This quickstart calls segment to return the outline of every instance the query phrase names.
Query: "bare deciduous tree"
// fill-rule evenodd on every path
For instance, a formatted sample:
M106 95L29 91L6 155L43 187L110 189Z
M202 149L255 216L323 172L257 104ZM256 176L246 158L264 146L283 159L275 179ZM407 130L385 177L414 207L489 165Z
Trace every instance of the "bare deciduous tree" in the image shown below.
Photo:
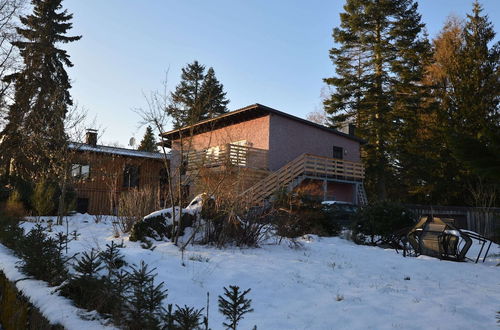
M15 30L18 17L24 7L26 0L0 0L0 130L4 124L3 120L6 110L7 105L10 103L12 95L12 86L11 82L5 82L3 78L12 73L18 68L20 64L17 49L12 44L16 37L16 30Z

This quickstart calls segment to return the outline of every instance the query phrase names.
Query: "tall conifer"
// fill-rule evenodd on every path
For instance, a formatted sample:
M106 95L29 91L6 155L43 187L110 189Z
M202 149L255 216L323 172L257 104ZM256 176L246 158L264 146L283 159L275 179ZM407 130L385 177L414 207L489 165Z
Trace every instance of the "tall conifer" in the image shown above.
M428 51L428 44L422 36L423 25L420 21L416 3L412 0L346 0L344 12L340 14L341 25L333 30L333 38L338 45L330 50L330 56L335 66L336 76L323 80L334 89L334 93L324 102L325 110L330 114L331 126L338 127L345 121L355 122L358 127L359 135L367 141L364 151L368 190L372 197L383 199L387 198L387 182L394 173L395 158L392 146L395 138L395 130L401 122L405 120L404 112L418 107L416 86L422 75L420 57Z
M210 67L205 75L203 83L201 92L201 96L203 104L203 110L202 118L205 119L212 118L225 113L228 112L227 105L229 101L226 97L227 93L223 91L223 86L218 80L215 75L214 68Z
M226 94L223 90L223 85L216 79L214 69L210 67L208 71L205 75L205 67L197 62L199 61L195 61L182 69L181 81L177 86L174 92L171 93L171 102L167 109L167 113L174 119L174 128L179 128L185 126L194 124L202 120L214 117L220 114L227 112L227 105L230 101L226 99Z
M1 134L2 140L2 161L4 165L9 163L13 159L17 173L28 179L32 179L51 171L51 167L58 162L56 150L63 148L66 143L67 137L64 131L64 120L69 106L73 104L69 91L71 84L65 68L73 66L66 51L57 47L56 44L72 42L80 39L82 36L66 36L67 32L73 26L70 22L73 15L62 9L61 0L32 0L33 13L20 18L23 27L16 29L22 39L13 43L19 50L24 63L23 70L6 78L14 82L15 89L14 102L8 109L7 124Z

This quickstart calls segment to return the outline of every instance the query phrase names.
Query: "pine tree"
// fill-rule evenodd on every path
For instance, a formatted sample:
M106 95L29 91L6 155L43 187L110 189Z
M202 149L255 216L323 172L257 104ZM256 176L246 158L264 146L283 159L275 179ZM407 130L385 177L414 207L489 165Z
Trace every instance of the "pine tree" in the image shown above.
M174 129L193 124L207 118L211 118L220 114L227 112L227 105L229 101L226 98L226 94L223 90L223 85L216 79L214 69L210 67L206 75L205 72L205 67L197 62L199 61L195 61L182 69L181 81L174 92L171 93L171 102L167 109L167 113L174 119Z
M246 290L241 293L238 286L230 286L229 290L224 286L224 294L226 298L219 296L218 298L219 310L227 319L228 323L224 322L223 324L227 329L236 330L239 322L243 317L247 313L253 312L253 309L250 307L252 300L245 297L251 290L251 289Z
M368 190L372 196L382 199L387 198L387 182L393 175L395 159L392 148L395 138L394 134L396 127L409 118L404 111L411 112L418 104L419 92L415 87L421 78L421 56L428 51L428 43L422 36L423 25L420 21L416 3L412 0L347 0L341 17L341 25L333 30L334 41L340 46L330 49L330 56L335 66L337 76L323 80L335 89L331 97L324 101L325 111L330 114L331 125L338 128L344 121L352 121L356 123L359 135L368 142L364 149L364 160L366 171Z
M23 27L17 28L17 32L23 39L12 43L19 49L24 65L22 70L6 78L15 84L14 103L8 108L7 124L0 135L3 139L1 147L3 152L0 160L5 168L13 158L17 173L26 178L35 178L43 173L50 172L58 162L57 153L53 150L61 150L65 146L67 138L64 128L64 120L68 107L72 105L72 101L69 91L71 84L65 68L73 66L66 51L56 47L56 43L66 43L80 40L81 36L66 36L67 31L73 26L70 22L72 15L62 9L61 0L32 0L33 13L20 18Z
M145 134L139 145L138 150L142 151L153 152L157 152L156 140L152 129L151 126L147 126Z

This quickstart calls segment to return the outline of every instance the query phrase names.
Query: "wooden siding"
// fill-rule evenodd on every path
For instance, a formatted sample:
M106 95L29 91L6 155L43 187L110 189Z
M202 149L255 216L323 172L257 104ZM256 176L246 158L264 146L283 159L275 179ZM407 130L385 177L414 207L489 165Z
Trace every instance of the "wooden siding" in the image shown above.
M267 150L238 145L232 144L225 144L218 149L217 153L208 153L207 150L195 151L188 152L186 158L188 165L188 170L195 170L201 167L214 167L228 165L234 165L234 166L266 170L268 167L268 152Z
M113 214L116 212L117 204L120 194L129 190L130 188L124 187L124 170L127 165L139 166L139 178L138 189L147 186L159 190L160 186L160 172L164 167L164 160L160 159L133 157L103 153L99 153L76 151L72 163L77 164L86 164L90 165L90 174L88 179L78 179L73 181L72 185L76 192L78 198L83 198L88 199L88 214Z

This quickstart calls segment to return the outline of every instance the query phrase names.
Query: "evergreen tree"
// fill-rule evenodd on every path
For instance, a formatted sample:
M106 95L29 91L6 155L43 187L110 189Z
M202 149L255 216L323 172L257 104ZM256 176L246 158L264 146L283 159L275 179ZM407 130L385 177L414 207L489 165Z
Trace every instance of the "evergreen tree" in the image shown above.
M72 101L69 91L71 87L70 81L65 69L72 66L69 56L65 50L56 47L56 43L66 43L80 40L81 36L66 36L67 31L73 26L70 22L72 15L62 9L61 0L32 0L33 13L20 18L23 27L17 28L17 32L23 39L12 43L19 49L24 65L22 70L5 78L15 84L14 103L9 107L6 126L0 135L3 139L1 147L3 152L0 160L4 166L8 166L13 158L16 172L27 178L33 178L51 171L53 166L58 163L57 154L54 150L61 150L65 146L67 137L64 131L64 120L68 107L72 105Z
M448 21L443 30L434 42L434 63L429 66L428 78L433 88L433 95L437 105L434 110L438 125L431 135L441 148L435 152L441 169L436 167L439 176L434 178L434 185L446 186L446 191L454 192L453 204L465 204L470 203L467 197L471 194L467 187L477 183L478 174L489 180L495 180L495 176L490 174L494 171L496 137L494 133L500 126L500 42L490 45L496 35L486 15L482 16L482 9L477 0L473 6L472 14L468 15L464 23L454 19ZM440 191L434 193L440 196ZM481 150L482 154L477 153Z
M452 91L449 95L451 105L447 110L455 131L464 131L478 137L500 122L500 41L489 47L490 43L494 40L495 33L487 15L482 15L482 7L476 0L473 5L472 14L468 14L463 34L463 47L456 55L455 59L457 64L454 70L450 70L450 81L452 85Z
M218 81L212 68L211 67L205 75L205 67L197 62L199 61L195 61L182 69L181 81L174 92L171 93L171 102L167 109L167 113L174 119L174 128L179 128L184 126L191 125L204 119L211 118L227 111L227 105L229 101L225 98L226 94L223 90L223 85Z
M152 129L151 126L147 126L145 134L139 145L138 150L142 151L153 152L157 152L156 140Z
M162 311L162 302L166 297L167 290L163 288L163 282L155 286L154 281L156 274L153 273L155 269L149 270L146 264L142 260L140 267L129 266L132 271L128 279L130 286L130 292L127 298L126 313L126 318L130 329L155 329L159 328Z
M406 123L419 105L419 99L421 92L417 86L422 77L422 68L429 49L428 41L423 36L421 18L417 11L417 4L412 0L346 0L344 12L340 14L341 25L333 30L334 41L340 46L330 49L330 56L335 66L337 76L323 80L335 89L330 98L324 101L325 111L330 114L331 125L338 128L344 121L351 121L356 123L359 135L369 143L363 148L368 190L371 196L384 200L387 196L387 182L393 175L396 160L393 148L394 141L398 138L398 128Z
M237 286L230 286L229 290L224 286L224 295L226 298L219 296L218 299L219 310L226 318L228 322L224 322L223 325L227 329L236 330L239 322L243 317L247 313L253 312L253 309L250 307L252 300L245 297L251 290L251 288L240 293L240 288Z
M203 104L203 110L202 119L206 119L215 117L228 112L227 105L229 101L226 97L227 93L223 91L223 86L216 78L214 69L210 67L207 72L204 78L201 91L201 97Z

